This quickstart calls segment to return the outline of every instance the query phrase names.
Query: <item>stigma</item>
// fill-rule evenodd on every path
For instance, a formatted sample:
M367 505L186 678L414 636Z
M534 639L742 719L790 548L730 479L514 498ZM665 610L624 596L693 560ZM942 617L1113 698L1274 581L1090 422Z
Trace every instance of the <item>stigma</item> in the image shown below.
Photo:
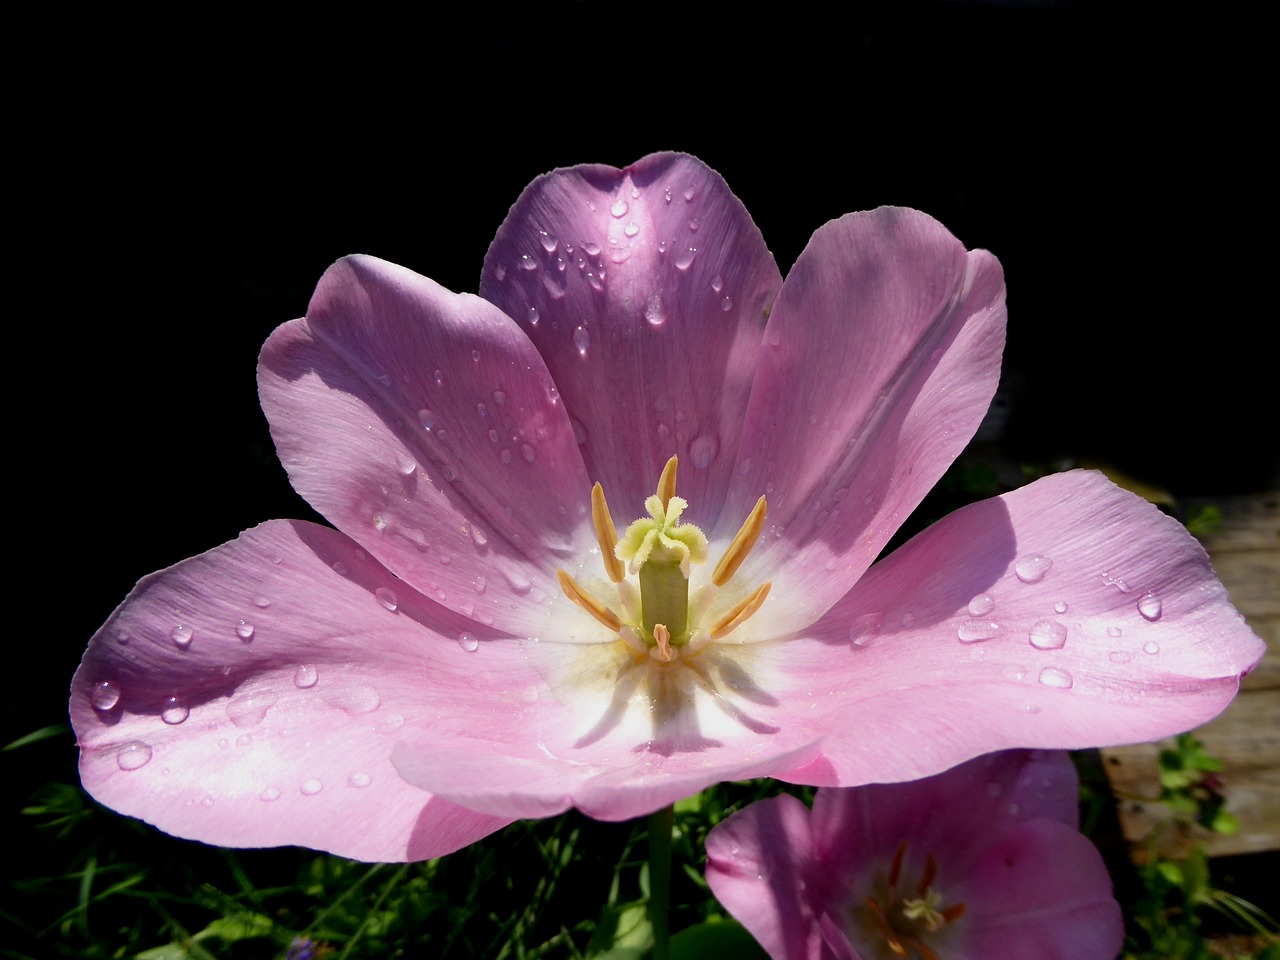
M913 889L902 883L902 868L909 843L904 839L898 846L887 876L881 883L876 896L867 896L864 905L871 919L872 939L880 939L892 957L910 958L913 954L921 960L941 960L940 955L927 942L947 926L960 919L967 910L963 902L944 907L942 894L934 887L938 867L934 857L929 854L918 882Z
M713 570L709 584L690 590L692 568L708 562L708 539L700 528L683 520L690 503L675 494L678 460L673 455L660 474L655 494L645 499L645 515L628 525L619 537L601 485L597 482L592 489L592 520L606 576L616 588L616 597L593 595L564 570L556 571L562 593L628 645L636 656L665 664L691 657L709 643L726 639L761 608L772 586L766 581L728 609L709 616L716 591L730 581L759 538L766 514L766 498L761 497Z

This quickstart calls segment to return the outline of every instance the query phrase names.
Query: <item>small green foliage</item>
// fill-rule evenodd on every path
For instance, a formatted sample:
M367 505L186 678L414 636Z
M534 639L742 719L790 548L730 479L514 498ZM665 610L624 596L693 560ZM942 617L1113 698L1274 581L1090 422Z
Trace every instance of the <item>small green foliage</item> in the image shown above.
M1238 820L1224 808L1226 800L1221 779L1218 775L1222 768L1221 762L1204 751L1203 745L1190 734L1182 734L1177 738L1175 748L1162 750L1159 756L1160 778L1160 801L1174 811L1188 816L1204 827L1223 833L1233 833L1238 827Z
M1187 512L1185 524L1189 532L1197 538L1203 538L1215 532L1219 527L1223 519L1221 509L1212 503L1190 507Z

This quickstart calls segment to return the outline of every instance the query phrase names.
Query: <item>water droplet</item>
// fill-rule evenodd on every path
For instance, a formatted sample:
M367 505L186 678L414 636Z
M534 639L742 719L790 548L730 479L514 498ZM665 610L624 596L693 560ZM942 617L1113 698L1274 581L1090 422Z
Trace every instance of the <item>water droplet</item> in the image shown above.
M1149 655L1153 655L1159 653L1160 647L1158 643L1154 641L1147 641L1143 646L1143 652Z
M1108 654L1108 658L1111 662L1118 663L1128 663L1133 659L1133 655L1127 651L1120 651L1112 651Z
M870 645L878 634L884 622L884 613L869 613L855 617L850 627L849 634L851 645L860 648L865 648Z
M190 647L193 639L193 629L185 625L178 625L173 628L170 635L173 642L177 647L184 650Z
M1050 666L1042 669L1039 674L1039 682L1047 686L1062 689L1070 689L1073 684L1073 679L1070 673L1063 669Z
M518 570L503 570L503 575L506 580L508 585L513 592L520 596L524 596L530 593L533 583Z
M318 668L313 664L304 664L297 667L293 680L295 687L302 689L314 687L318 681Z
M253 640L255 633L255 629L253 624L245 620L239 620L235 627L235 632L238 638L247 643Z
M675 262L676 268L682 271L687 271L692 265L697 255L697 249L693 247L689 247L679 255Z
M375 596L388 611L395 612L398 607L398 599L395 593L390 589L386 587L380 587L375 590Z
M695 232L699 229L700 223L697 218L691 218L688 222L688 227L691 232Z
M599 275L589 271L586 275L588 282L593 289L598 292L602 292L604 288L604 273L600 271Z
M589 256L594 257L598 257L601 252L601 247L597 244L593 242L583 242L582 247L582 251Z
M1106 633L1108 637L1115 638L1121 637L1123 632L1121 627L1111 626L1106 629Z
M999 623L990 619L972 619L962 622L957 631L958 640L965 643L974 643L989 640L999 635L1001 628Z
M1130 592L1132 588L1124 579L1110 576L1108 570L1104 569L1099 572L1105 584L1115 586L1120 592L1125 593Z
M177 697L168 697L161 712L161 720L168 725L179 725L189 718L189 709L179 701Z
M558 242L555 238L551 237L547 231L539 231L539 240L544 250L549 254L555 252L558 246Z
M610 214L615 218L620 218L626 215L629 208L627 203L623 200L619 199L612 204L610 208Z
M1038 649L1046 650L1062 648L1065 644L1068 629L1061 623L1051 620L1042 620L1033 625L1029 632L1029 643Z
M718 452L718 439L713 435L701 435L693 440L690 446L690 455L695 467L705 469L714 461Z
M1059 601L1054 604L1054 609L1056 613L1061 614L1066 613L1068 609L1068 604L1064 601Z
M128 631L122 630L117 633L116 639L119 644L126 645L130 642L132 638Z
M121 695L120 687L110 681L102 681L93 685L91 692L91 704L97 711L106 712L112 710L119 702Z
M265 717L268 711L276 703L276 698L269 694L258 694L250 696L240 697L229 702L226 707L226 713L232 724L239 728L254 726L261 722Z
M253 741L253 733L244 733L237 737L236 741L236 745L242 747L249 746Z
M472 361L478 363L481 357L479 349L473 349L471 352Z
M655 292L649 298L644 307L643 314L647 322L652 326L658 327L664 323L666 318L663 304L659 293Z
M340 576L346 577L348 575L349 571L346 565L341 561L335 561L332 565L333 570Z
M354 788L364 788L369 786L371 782L371 776L364 772L354 772L348 776L347 784Z
M418 418L423 428L429 430L433 428L435 423L435 414L428 408L423 408L418 411Z
M725 312L728 312L732 310L733 304L731 297L725 295L720 302L721 310Z
M696 186L690 186L684 191L683 195L686 202L691 202L697 194L697 190Z
M153 756L151 747L139 741L133 741L121 747L116 756L117 765L121 770L128 771L137 770L149 763Z
M308 796L314 796L323 790L323 782L317 778L310 778L303 782L299 789L302 794Z
M407 476L413 474L417 468L416 460L406 452L397 450L395 453L395 463L397 471L402 474Z
M371 685L361 685L333 690L332 684L326 684L323 700L328 705L341 710L349 715L363 715L377 710L381 703L380 695Z
M624 229L624 234L628 237L634 237L639 233L640 229L638 224L633 221L628 223Z
M458 637L458 643L464 651L473 652L478 650L479 642L476 638L469 634L463 633Z
M500 459L505 464L510 464L513 458L511 451L507 448L503 448L500 453Z
M916 620L915 616L912 612L908 611L901 616L901 626L910 628Z
M389 526L387 519L380 513L373 516L373 525L376 530L381 533Z
M496 279L500 282L504 282L507 270L504 264L496 264L494 271Z
M499 442L500 437L498 431L492 428L487 431L488 438L495 444Z
M1050 558L1037 554L1031 554L1015 560L1014 569L1015 574L1019 580L1025 583L1035 583L1041 581L1052 566L1053 562Z
M1137 605L1138 611L1144 619L1153 622L1160 619L1162 612L1162 603L1161 599L1150 592L1140 600Z
M968 606L968 611L971 616L977 617L989 613L995 606L995 599L990 593L984 593L976 596L969 601Z
M521 270L528 272L534 271L538 269L538 264L531 256L526 254L521 256L518 266Z
M478 576L473 582L474 589L478 594L482 594L485 592L487 585L487 579L483 576Z
M471 539L477 547L484 547L488 542L487 535L482 528L473 523L471 527Z
M261 609L265 609L271 607L271 599L260 595L253 598L253 605Z
M535 461L536 457L536 452L532 446L526 443L521 445L520 450L521 454L525 461L531 463Z
M433 380L437 385L441 385L443 381L443 375L441 370L437 368L433 373Z
M267 802L271 802L277 800L282 794L281 790L273 785L264 789L259 796L262 801Z
M659 423L656 430L657 436L660 441L665 441L670 435L670 429L665 423Z
M590 345L590 336L588 331L582 326L577 326L573 335L573 342L580 355L585 355Z

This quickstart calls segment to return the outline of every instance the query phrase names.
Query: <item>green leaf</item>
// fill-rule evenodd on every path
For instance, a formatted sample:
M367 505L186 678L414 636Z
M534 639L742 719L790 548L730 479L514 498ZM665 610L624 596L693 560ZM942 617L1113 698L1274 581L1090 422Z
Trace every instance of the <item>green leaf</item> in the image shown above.
M768 956L760 945L736 920L712 919L685 929L671 938L671 960L716 960L721 957L730 960L767 960Z

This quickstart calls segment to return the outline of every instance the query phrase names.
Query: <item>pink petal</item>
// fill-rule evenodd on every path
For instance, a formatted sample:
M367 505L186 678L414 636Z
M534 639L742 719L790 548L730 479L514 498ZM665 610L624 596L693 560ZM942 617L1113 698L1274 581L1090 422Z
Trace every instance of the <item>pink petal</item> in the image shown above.
M532 182L512 208L486 257L480 294L518 320L544 358L577 425L589 476L602 483L620 523L640 516L665 461L674 453L681 457L680 492L694 507L687 519L696 523L717 515L733 467L766 312L781 285L778 270L750 216L719 175L694 158L677 154L654 154L622 170L600 165L559 169Z
M273 521L246 532L230 543L144 579L95 636L72 683L71 715L81 748L81 781L100 802L178 836L229 846L302 845L364 860L418 860L443 855L489 834L510 821L467 811L403 782L389 762L396 741L434 709L426 678L434 674L465 674L475 661L456 639L471 622L419 596L340 533L301 521Z
M813 857L809 810L796 798L785 794L758 802L714 828L706 838L707 881L716 898L737 918L775 960L816 960L823 956L823 944L814 903L805 885L819 869Z
M808 723L831 726L822 761L784 777L806 783L847 785L927 776L983 752L1011 747L1073 748L1157 739L1205 722L1225 708L1237 690L1239 677L1255 665L1265 649L1231 605L1203 550L1176 521L1094 473L1079 471L1046 478L1005 496L967 507L945 518L875 566L823 620L788 643L760 645L759 658L769 658L823 708L811 712ZM1042 650L1058 636L1058 625L1066 629L1062 647Z
M589 486L569 423L546 368L529 341L510 320L479 297L454 294L409 271L368 257L351 257L333 265L318 285L306 318L281 326L264 345L259 370L260 393L278 451L295 487L316 509L419 591L479 621L528 635L536 633L546 616L545 606L530 600L531 591L558 592L553 572L563 556L582 555L595 542L589 535Z
M968 252L940 223L915 210L885 208L841 217L819 229L790 272L770 316L722 525L735 526L763 493L770 505L765 537L743 570L749 583L769 579L787 586L774 611L796 624L812 622L851 587L972 436L986 410L998 380L1005 325L1004 285L999 263L985 251Z

